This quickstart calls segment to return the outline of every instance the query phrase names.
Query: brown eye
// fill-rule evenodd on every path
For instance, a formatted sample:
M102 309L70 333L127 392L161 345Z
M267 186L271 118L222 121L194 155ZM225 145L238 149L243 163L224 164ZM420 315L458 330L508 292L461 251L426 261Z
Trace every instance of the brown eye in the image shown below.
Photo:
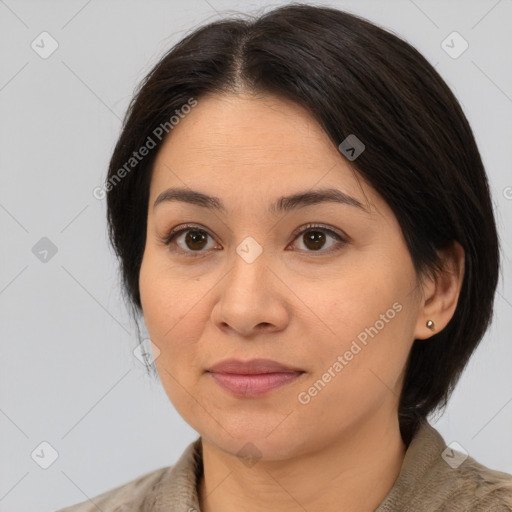
M296 234L296 239L300 240L305 249L299 247L299 249L309 252L331 253L331 249L335 250L349 242L346 239L334 231L325 227L312 225L308 225L305 229ZM326 244L328 244L329 238L338 243L331 243L326 249Z
M174 245L178 247L178 252L182 252L187 253L193 256L202 254L207 252L211 247L208 246L209 238L213 240L207 231L200 229L196 226L182 225L172 230L167 237L163 240L166 245L170 246Z
M312 230L307 232L303 235L303 239L304 243L309 249L313 250L317 250L322 248L326 241L326 237L324 233L320 231L316 231Z
M205 247L208 234L202 231L196 230L189 230L185 232L186 234L184 241L188 249L195 250L200 250Z

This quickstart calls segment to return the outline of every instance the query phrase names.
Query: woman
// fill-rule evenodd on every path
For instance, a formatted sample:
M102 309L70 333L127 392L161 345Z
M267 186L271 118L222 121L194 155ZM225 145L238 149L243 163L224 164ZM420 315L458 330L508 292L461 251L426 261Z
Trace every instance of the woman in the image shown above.
M499 270L499 247L487 179L469 124L452 92L428 62L406 42L361 18L330 8L291 4L252 20L223 20L200 28L177 44L147 76L131 104L111 160L106 185L110 237L121 264L124 291L136 318L141 313L153 344L155 367L171 403L200 437L186 448L176 465L154 471L64 512L131 510L224 512L243 511L508 511L512 510L512 476L486 467L446 443L428 421L429 414L442 408L490 322Z

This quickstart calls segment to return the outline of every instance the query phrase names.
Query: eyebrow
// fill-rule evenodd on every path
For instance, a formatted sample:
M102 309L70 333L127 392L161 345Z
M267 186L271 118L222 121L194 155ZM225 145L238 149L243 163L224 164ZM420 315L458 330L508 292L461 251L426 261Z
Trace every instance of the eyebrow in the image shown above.
M270 214L277 214L287 212L308 206L313 205L330 202L352 206L360 209L367 213L371 212L358 200L337 189L328 188L296 193L291 195L278 198L275 202L270 205L269 210ZM160 204L174 201L183 202L207 208L226 214L227 210L220 199L214 196L210 196L200 192L184 188L169 188L159 194L153 205L153 210Z

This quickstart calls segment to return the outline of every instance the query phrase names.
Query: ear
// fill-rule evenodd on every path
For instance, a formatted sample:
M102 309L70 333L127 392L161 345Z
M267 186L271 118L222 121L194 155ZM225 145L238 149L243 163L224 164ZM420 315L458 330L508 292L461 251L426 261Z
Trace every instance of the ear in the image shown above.
M443 271L436 274L435 279L429 279L423 283L423 297L419 309L419 313L414 335L415 339L426 339L444 329L452 317L455 311L463 282L465 257L464 248L455 240L448 248L438 251L443 261ZM432 320L435 324L433 329L427 327L427 320Z

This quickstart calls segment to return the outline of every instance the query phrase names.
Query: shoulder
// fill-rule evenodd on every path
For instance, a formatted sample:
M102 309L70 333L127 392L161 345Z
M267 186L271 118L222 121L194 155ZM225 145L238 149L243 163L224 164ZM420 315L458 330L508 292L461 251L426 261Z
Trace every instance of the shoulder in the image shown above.
M56 512L96 512L100 510L103 512L132 512L152 509L152 505L155 501L160 482L166 477L171 470L173 466L169 466L143 475L129 482L112 489L88 500L59 510Z
M443 436L426 421L421 426L408 447L400 473L391 490L376 512L394 512L398 510L412 510L420 512L512 512L512 475L488 468L467 454L453 449L445 444Z
M429 469L424 476L421 495L435 507L431 510L452 510L456 512L512 512L512 475L492 469L480 463L466 453L462 453L447 446L438 431L429 425L424 429L425 441L422 447L431 449L432 456L430 460Z
M489 468L481 464L471 457L467 458L458 468L454 469L444 463L438 463L437 471L433 472L437 474L437 479L441 486L445 488L445 501L465 505L459 509L465 512L512 512L512 475Z
M199 510L199 505L196 491L198 478L202 471L202 449L201 436L188 445L175 464L144 474L136 479L80 503L58 510L57 512L164 512L174 510L178 507Z

